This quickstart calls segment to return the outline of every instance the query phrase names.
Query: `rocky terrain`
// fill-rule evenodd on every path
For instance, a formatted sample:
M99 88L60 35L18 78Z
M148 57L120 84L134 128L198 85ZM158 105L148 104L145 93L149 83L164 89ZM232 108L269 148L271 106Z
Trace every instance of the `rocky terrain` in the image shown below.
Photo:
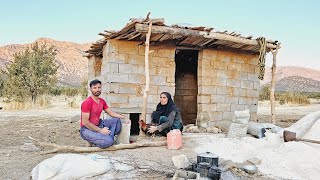
M285 92L283 91L302 92L320 92L320 71L313 69L301 67L287 66L283 66L285 67L279 67L277 68L276 77L277 82L276 83L276 88L275 90L279 92L280 91ZM270 68L266 68L266 70L265 77L263 81L261 81L261 86L266 86L264 85L270 84L271 78L271 70Z
M84 51L89 48L91 43L81 44L76 43L72 42L62 41L57 41L52 39L46 38L41 38L34 41L40 44L46 44L49 46L53 45L57 49L57 53L56 60L59 66L58 73L58 82L60 85L75 86L79 86L83 80L87 77L87 58L83 57ZM31 44L11 44L4 46L0 47L0 68L3 68L7 64L11 62L15 53L22 51Z

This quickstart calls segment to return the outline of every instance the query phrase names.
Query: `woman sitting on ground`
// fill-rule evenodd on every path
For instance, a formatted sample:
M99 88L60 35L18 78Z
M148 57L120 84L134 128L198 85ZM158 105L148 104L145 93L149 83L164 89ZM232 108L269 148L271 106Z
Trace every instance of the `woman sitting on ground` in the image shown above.
M160 102L157 106L156 110L152 114L152 124L156 124L154 126L150 126L148 130L149 133L155 133L156 131L160 132L163 136L166 136L169 131L173 129L179 129L181 132L183 128L183 125L180 111L173 101L170 94L167 92L162 92L160 95Z

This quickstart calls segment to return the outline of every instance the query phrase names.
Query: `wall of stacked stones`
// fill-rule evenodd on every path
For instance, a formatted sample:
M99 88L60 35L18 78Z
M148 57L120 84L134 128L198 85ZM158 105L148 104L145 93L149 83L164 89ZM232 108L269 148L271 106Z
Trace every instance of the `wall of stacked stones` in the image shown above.
M201 121L209 121L208 124L210 127L210 123L214 124L218 121L231 121L235 111L250 109L251 120L257 120L257 112L260 82L258 76L260 69L258 65L258 55L256 54L243 53L219 50L204 50L199 53L198 74L198 83L202 85L198 89L198 115L202 115L198 119ZM208 119L200 119L204 117L208 117ZM203 113L207 113L208 115L203 116Z
M106 98L109 105L113 108L137 108L141 109L143 102L143 95L145 87L145 46L139 44L139 42L133 42L113 40L109 40L107 44L104 46L101 72L101 76L103 84L103 88L102 97ZM156 109L156 105L158 104L160 99L159 97L161 92L166 91L170 93L174 96L175 88L175 63L174 59L175 53L175 46L168 44L167 45L155 46L150 46L149 62L150 86L148 98L147 102L148 106L148 112L147 121L150 121L150 112ZM140 111L135 113L140 113Z
M213 124L219 121L231 121L233 117L233 112L239 110L250 109L251 120L257 120L257 110L260 82L258 78L259 69L258 62L258 54L253 54L219 50L199 50L198 75L198 115L202 113L208 114L208 116L202 116L197 119L201 121L208 121ZM109 40L103 49L103 59L94 56L90 58L88 66L89 70L89 80L96 78L100 79L103 83L102 97L106 99L109 105L113 108L142 108L143 92L145 85L144 55L145 51L145 46L139 44L139 42ZM150 68L150 87L148 99L148 112L147 121L150 121L150 112L155 109L159 101L159 94L164 91L170 92L174 98L175 92L175 63L174 59L176 46L167 44L166 45L150 46L149 64ZM97 68L96 61L102 61L101 68L101 73L94 73ZM206 119L200 119L203 117L210 117Z

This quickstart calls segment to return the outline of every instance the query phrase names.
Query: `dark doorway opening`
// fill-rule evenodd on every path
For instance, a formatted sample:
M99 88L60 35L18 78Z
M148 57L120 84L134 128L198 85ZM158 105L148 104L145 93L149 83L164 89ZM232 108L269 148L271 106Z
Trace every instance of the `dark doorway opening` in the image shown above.
M131 121L131 130L130 135L139 135L140 130L139 127L139 115L141 114L137 113L130 113L130 117L129 117Z
M184 124L195 124L197 116L197 103L198 85L197 80L198 58L198 50L183 50L177 49L175 56L176 69L175 76L175 93L174 100L181 112L182 118Z

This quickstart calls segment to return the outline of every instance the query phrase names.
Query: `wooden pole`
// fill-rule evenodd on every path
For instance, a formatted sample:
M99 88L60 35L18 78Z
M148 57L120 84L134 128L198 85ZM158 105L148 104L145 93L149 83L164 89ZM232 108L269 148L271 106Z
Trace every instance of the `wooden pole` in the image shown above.
M279 46L280 48L280 44L281 43L277 44L277 46L275 50L271 50L273 57L272 74L271 84L270 95L271 114L271 120L272 124L276 124L275 106L275 85L276 81L275 77L276 69L276 57L278 52Z
M140 118L145 122L146 122L146 116L147 104L147 100L149 89L149 84L150 80L149 73L149 48L151 32L152 24L151 19L149 22L149 26L147 36L146 34L145 49L145 78L146 82L145 87L143 98L143 100L142 113ZM140 127L140 131L139 135L143 135L143 133Z
M69 152L82 153L108 151L115 151L125 149L132 149L144 147L155 147L166 146L167 142L165 141L145 142L141 142L129 144L120 144L114 145L104 149L97 147L89 147L69 146L63 146L53 143L44 142L40 142L40 141L35 139L30 136L29 135L29 139L33 140L33 143L36 145L43 147L53 147L53 149L42 152L39 154L49 154L59 152Z

